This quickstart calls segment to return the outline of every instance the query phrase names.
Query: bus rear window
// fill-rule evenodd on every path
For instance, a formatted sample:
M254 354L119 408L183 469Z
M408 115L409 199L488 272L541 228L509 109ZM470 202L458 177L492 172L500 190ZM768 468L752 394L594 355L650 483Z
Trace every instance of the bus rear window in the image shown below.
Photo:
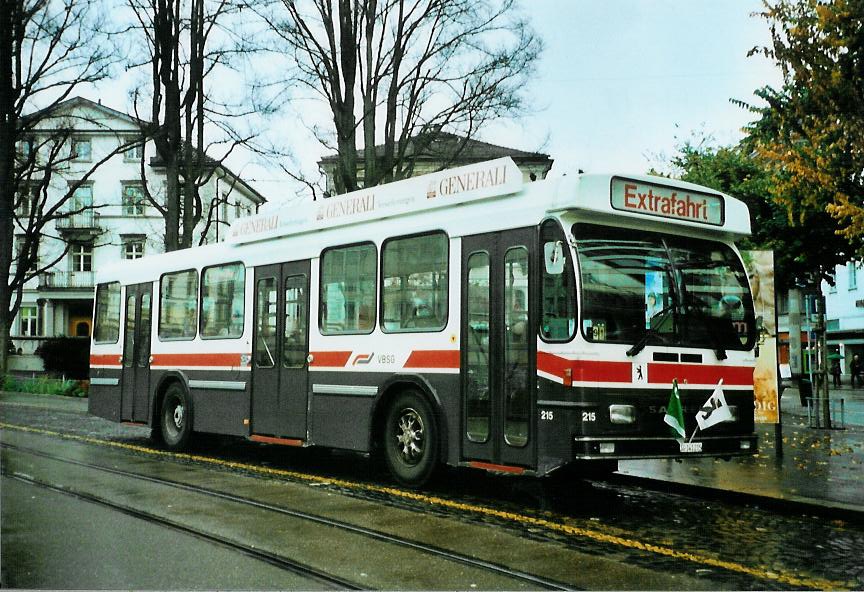
M95 325L93 337L95 343L116 343L119 339L120 315L120 285L117 281L111 283L98 285L96 292L96 302Z

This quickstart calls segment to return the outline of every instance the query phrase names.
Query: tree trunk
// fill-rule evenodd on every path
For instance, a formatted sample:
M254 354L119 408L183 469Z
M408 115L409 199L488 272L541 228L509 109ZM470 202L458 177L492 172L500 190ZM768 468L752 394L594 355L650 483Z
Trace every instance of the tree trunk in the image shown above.
M0 376L7 372L7 356L11 327L14 317L10 309L11 299L10 278L13 250L13 205L17 188L14 182L14 160L18 121L15 103L18 94L14 84L13 57L15 52L13 33L17 28L19 1L1 0L0 5Z
M363 116L362 120L363 130L364 156L364 187L371 187L378 184L378 167L375 145L376 119L375 114L377 94L377 68L373 67L375 63L373 47L374 46L377 0L366 0L365 5L365 59L367 67L363 97Z

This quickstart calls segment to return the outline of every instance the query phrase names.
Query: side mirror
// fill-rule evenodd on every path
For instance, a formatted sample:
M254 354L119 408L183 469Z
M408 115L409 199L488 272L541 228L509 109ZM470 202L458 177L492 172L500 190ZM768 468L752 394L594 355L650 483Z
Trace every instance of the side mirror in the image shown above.
M546 242L544 245L544 262L545 270L548 275L559 275L563 273L565 265L565 257L562 240L553 242Z

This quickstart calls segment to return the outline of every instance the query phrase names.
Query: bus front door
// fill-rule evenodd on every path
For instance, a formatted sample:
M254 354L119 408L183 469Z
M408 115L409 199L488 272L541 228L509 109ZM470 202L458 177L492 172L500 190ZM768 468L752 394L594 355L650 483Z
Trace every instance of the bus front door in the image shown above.
M529 263L534 260L534 229L519 229L466 237L462 241L461 379L462 401L462 460L511 466L533 467L536 462L533 419L536 407L536 336L535 271Z
M255 274L252 397L252 434L304 440L306 438L308 383L308 335L309 261L304 261L256 267Z
M148 421L149 398L151 311L152 285L148 283L126 286L125 324L122 361L121 388L121 419L125 421L144 422Z

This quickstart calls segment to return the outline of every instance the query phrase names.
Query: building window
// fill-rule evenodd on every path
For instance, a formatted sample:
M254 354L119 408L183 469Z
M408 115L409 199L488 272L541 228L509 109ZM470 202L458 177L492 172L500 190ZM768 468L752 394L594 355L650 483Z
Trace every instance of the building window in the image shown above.
M222 266L207 268L203 271L202 278L201 336L205 338L216 337L239 337L243 334L245 269L242 263L236 263Z
M37 206L39 193L39 184L27 185L22 185L19 189L17 196L17 200L15 204L15 210L17 215L20 219L29 218L31 214Z
M370 243L330 249L323 253L321 259L321 303L320 328L323 334L361 334L370 333L374 328L376 312L376 281L377 255L375 246Z
M122 197L123 215L128 216L137 216L144 215L145 211L145 199L143 186L139 184L123 184Z
M91 162L91 138L72 138L71 154L71 158L76 161L85 162Z
M143 155L143 144L139 144L128 149L123 152L125 162L138 162L142 159Z
M72 272L87 272L92 271L92 266L93 248L91 244L75 243L70 246Z
M80 212L92 209L93 205L93 187L89 184L78 186L69 201L69 211L74 212Z
M36 272L39 268L39 243L32 244L25 235L19 235L21 234L15 236L15 259L16 265L24 264L27 271L30 272ZM35 249L35 254L30 265L27 265L28 261L28 253L24 250L29 246Z
M20 325L20 336L40 336L43 334L40 314L38 306L21 306L19 313Z
M198 278L197 270L190 270L162 275L160 285L159 328L159 340L193 340L197 332Z
M446 326L448 314L448 238L443 232L433 234L388 240L382 248L382 274L383 330L388 331L438 331Z
M19 141L17 145L17 153L20 160L25 162L29 160L34 150L35 141L33 137L29 137Z
M144 257L145 241L142 239L132 239L126 241L123 246L123 258L129 260L138 259Z
M851 291L857 289L857 266L855 262L847 262L848 284L848 289Z

